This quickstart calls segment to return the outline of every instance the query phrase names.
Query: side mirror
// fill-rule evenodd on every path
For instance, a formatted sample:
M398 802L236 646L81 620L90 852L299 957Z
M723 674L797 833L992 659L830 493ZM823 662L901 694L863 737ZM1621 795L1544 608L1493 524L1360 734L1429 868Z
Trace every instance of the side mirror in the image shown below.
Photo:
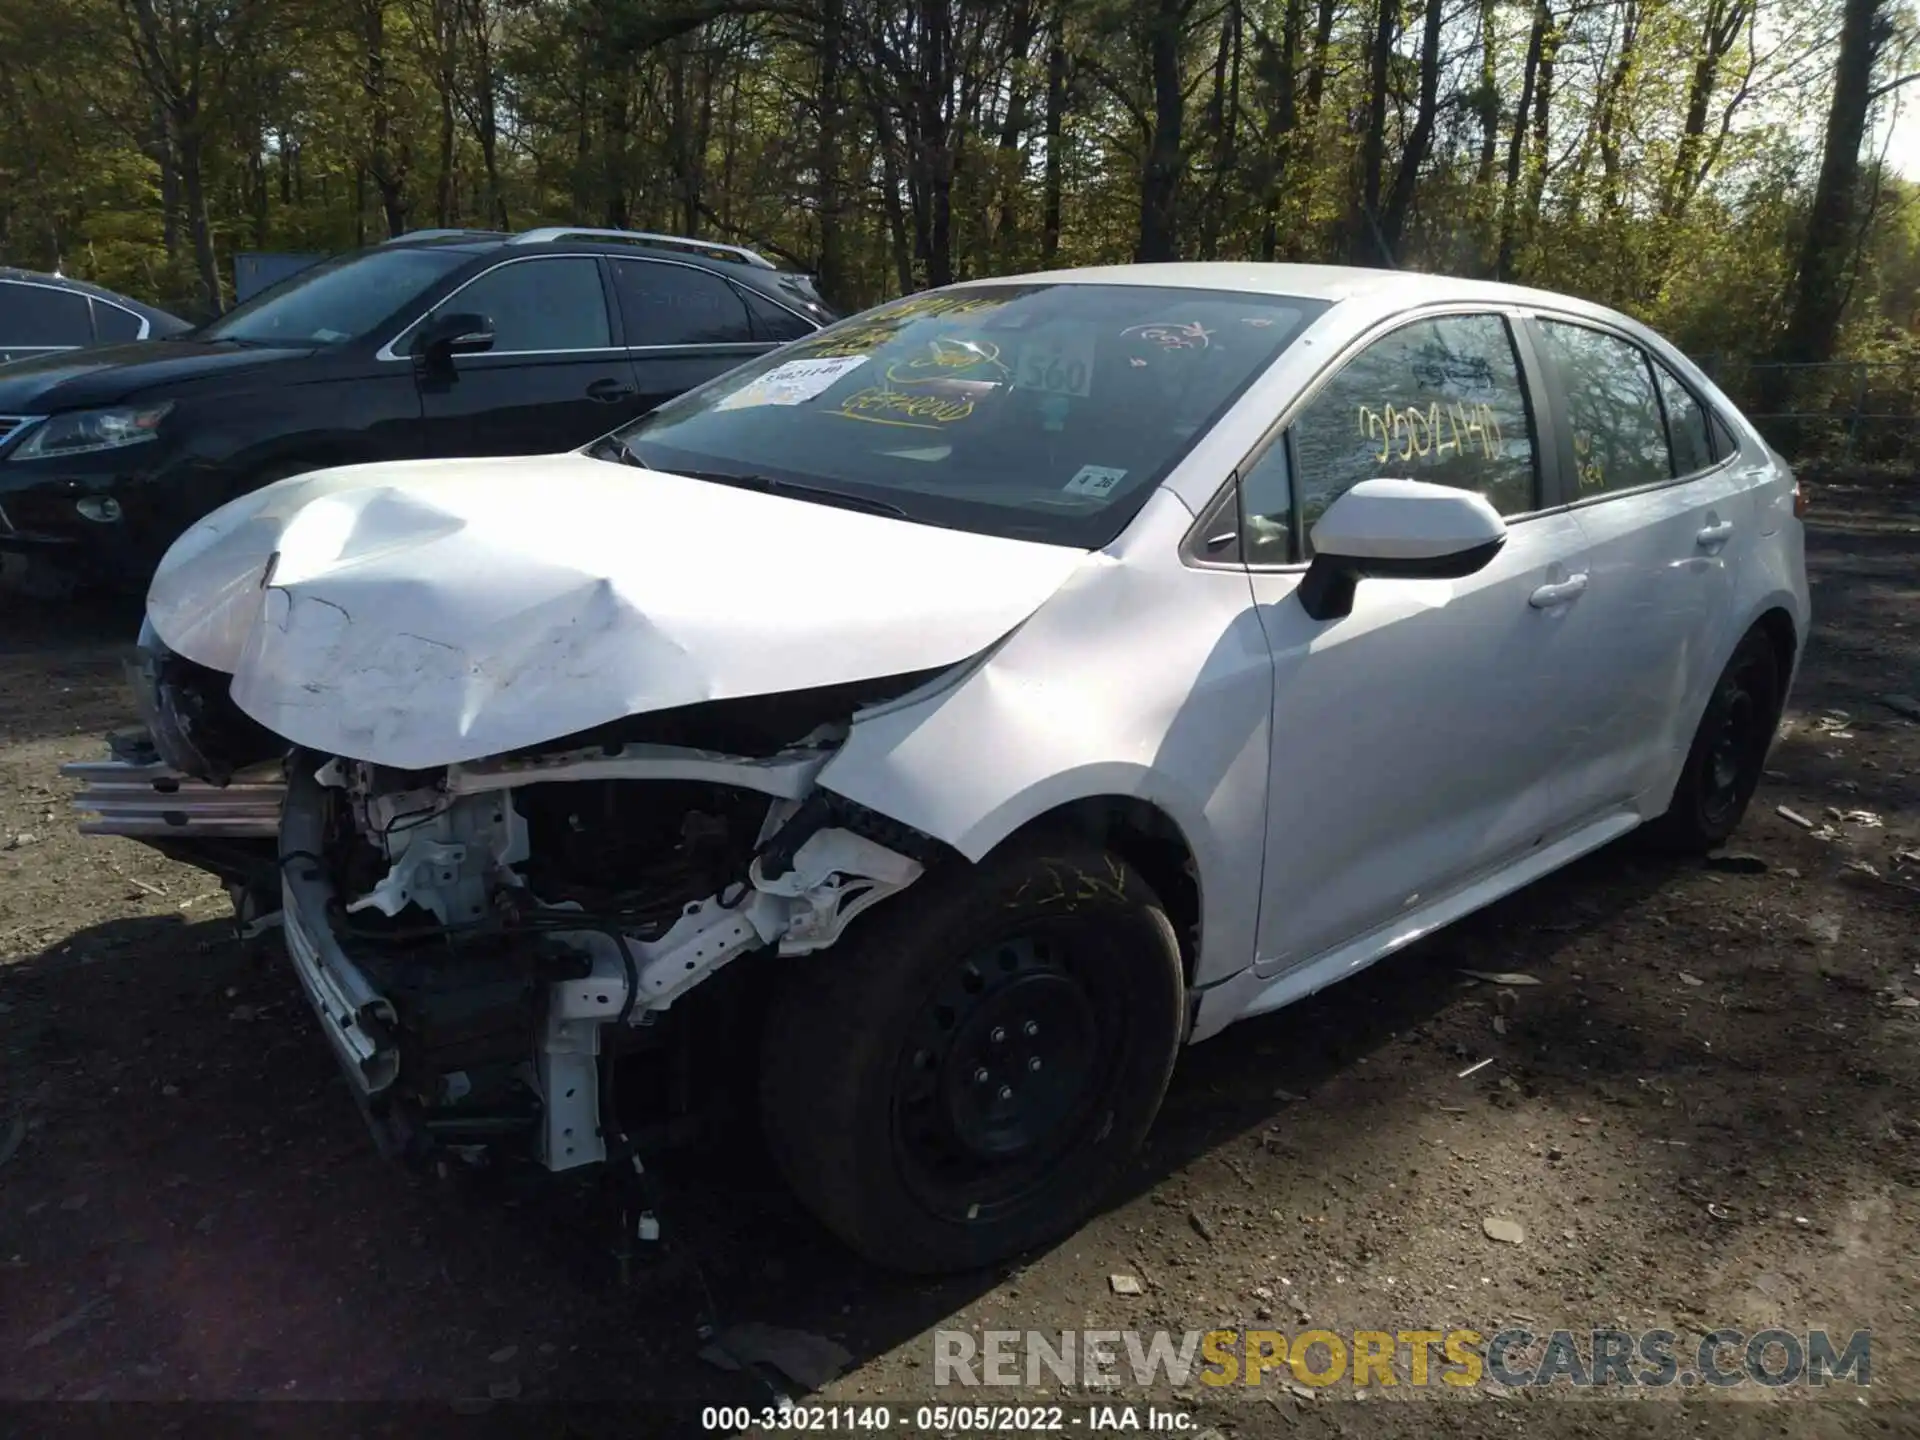
M1307 614L1317 620L1335 619L1350 614L1357 582L1363 578L1452 579L1473 574L1490 562L1504 543L1508 529L1490 502L1477 493L1431 483L1401 479L1375 479L1356 484L1329 507L1312 528L1313 558L1297 592Z
M496 338L490 317L474 313L449 313L431 315L417 331L412 346L414 357L430 362L444 362L456 355L480 353L491 349Z

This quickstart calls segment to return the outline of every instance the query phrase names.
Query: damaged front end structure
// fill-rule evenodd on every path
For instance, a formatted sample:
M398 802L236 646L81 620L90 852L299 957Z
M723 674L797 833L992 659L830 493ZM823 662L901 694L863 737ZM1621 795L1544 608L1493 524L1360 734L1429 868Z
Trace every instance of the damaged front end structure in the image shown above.
M832 945L855 916L915 882L942 848L917 832L815 785L856 706L896 695L925 678L686 707L525 752L414 773L299 749L264 758L254 753L268 737L235 709L215 676L172 656L149 631L136 677L147 734L115 739L113 761L64 767L84 785L77 801L87 833L129 835L226 881L244 933L279 925L298 978L386 1153L527 1157L556 1172L605 1161L620 1130L612 1114L613 1053L658 1044L663 1013L733 960L754 952L796 957ZM703 730L727 737L741 753L680 743ZM783 743L781 727L812 727Z

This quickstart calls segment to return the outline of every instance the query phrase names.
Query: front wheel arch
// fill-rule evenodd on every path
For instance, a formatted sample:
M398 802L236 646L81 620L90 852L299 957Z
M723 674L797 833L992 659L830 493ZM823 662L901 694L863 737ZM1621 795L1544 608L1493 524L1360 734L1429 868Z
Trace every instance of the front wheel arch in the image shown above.
M1063 803L1026 821L995 844L990 854L1042 834L1074 834L1121 857L1141 875L1163 906L1179 940L1185 981L1192 985L1202 942L1203 890L1202 872L1195 852L1182 827L1164 808L1136 796L1098 795Z

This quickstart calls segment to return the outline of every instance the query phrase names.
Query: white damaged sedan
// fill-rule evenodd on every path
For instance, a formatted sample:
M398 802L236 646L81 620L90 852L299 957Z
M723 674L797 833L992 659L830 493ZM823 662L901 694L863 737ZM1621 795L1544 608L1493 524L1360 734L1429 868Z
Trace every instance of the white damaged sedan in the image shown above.
M84 829L139 837L225 878L248 930L279 925L300 980L383 1145L415 1153L529 1159L554 1170L630 1160L742 1076L753 1082L772 1151L803 1201L853 1247L888 1266L933 1271L986 1263L1060 1236L1097 1204L1151 1125L1181 1046L1302 997L1640 825L1666 846L1709 849L1732 831L1754 791L1809 625L1798 486L1724 394L1671 346L1624 316L1544 292L1383 271L1229 264L1120 267L964 284L874 309L744 366L574 455L352 466L280 481L217 510L176 542L153 583L142 644L145 733L79 775Z

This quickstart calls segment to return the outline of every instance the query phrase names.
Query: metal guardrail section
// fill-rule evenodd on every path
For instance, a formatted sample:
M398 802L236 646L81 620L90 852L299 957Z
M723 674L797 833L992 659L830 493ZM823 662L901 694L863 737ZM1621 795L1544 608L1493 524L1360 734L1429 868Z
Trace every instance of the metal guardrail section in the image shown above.
M187 777L162 764L141 765L118 761L68 763L59 770L63 777L80 780L83 787L72 803L81 816L79 828L81 834L162 837L274 838L278 833L286 786L278 774L235 778L227 787L218 787Z

